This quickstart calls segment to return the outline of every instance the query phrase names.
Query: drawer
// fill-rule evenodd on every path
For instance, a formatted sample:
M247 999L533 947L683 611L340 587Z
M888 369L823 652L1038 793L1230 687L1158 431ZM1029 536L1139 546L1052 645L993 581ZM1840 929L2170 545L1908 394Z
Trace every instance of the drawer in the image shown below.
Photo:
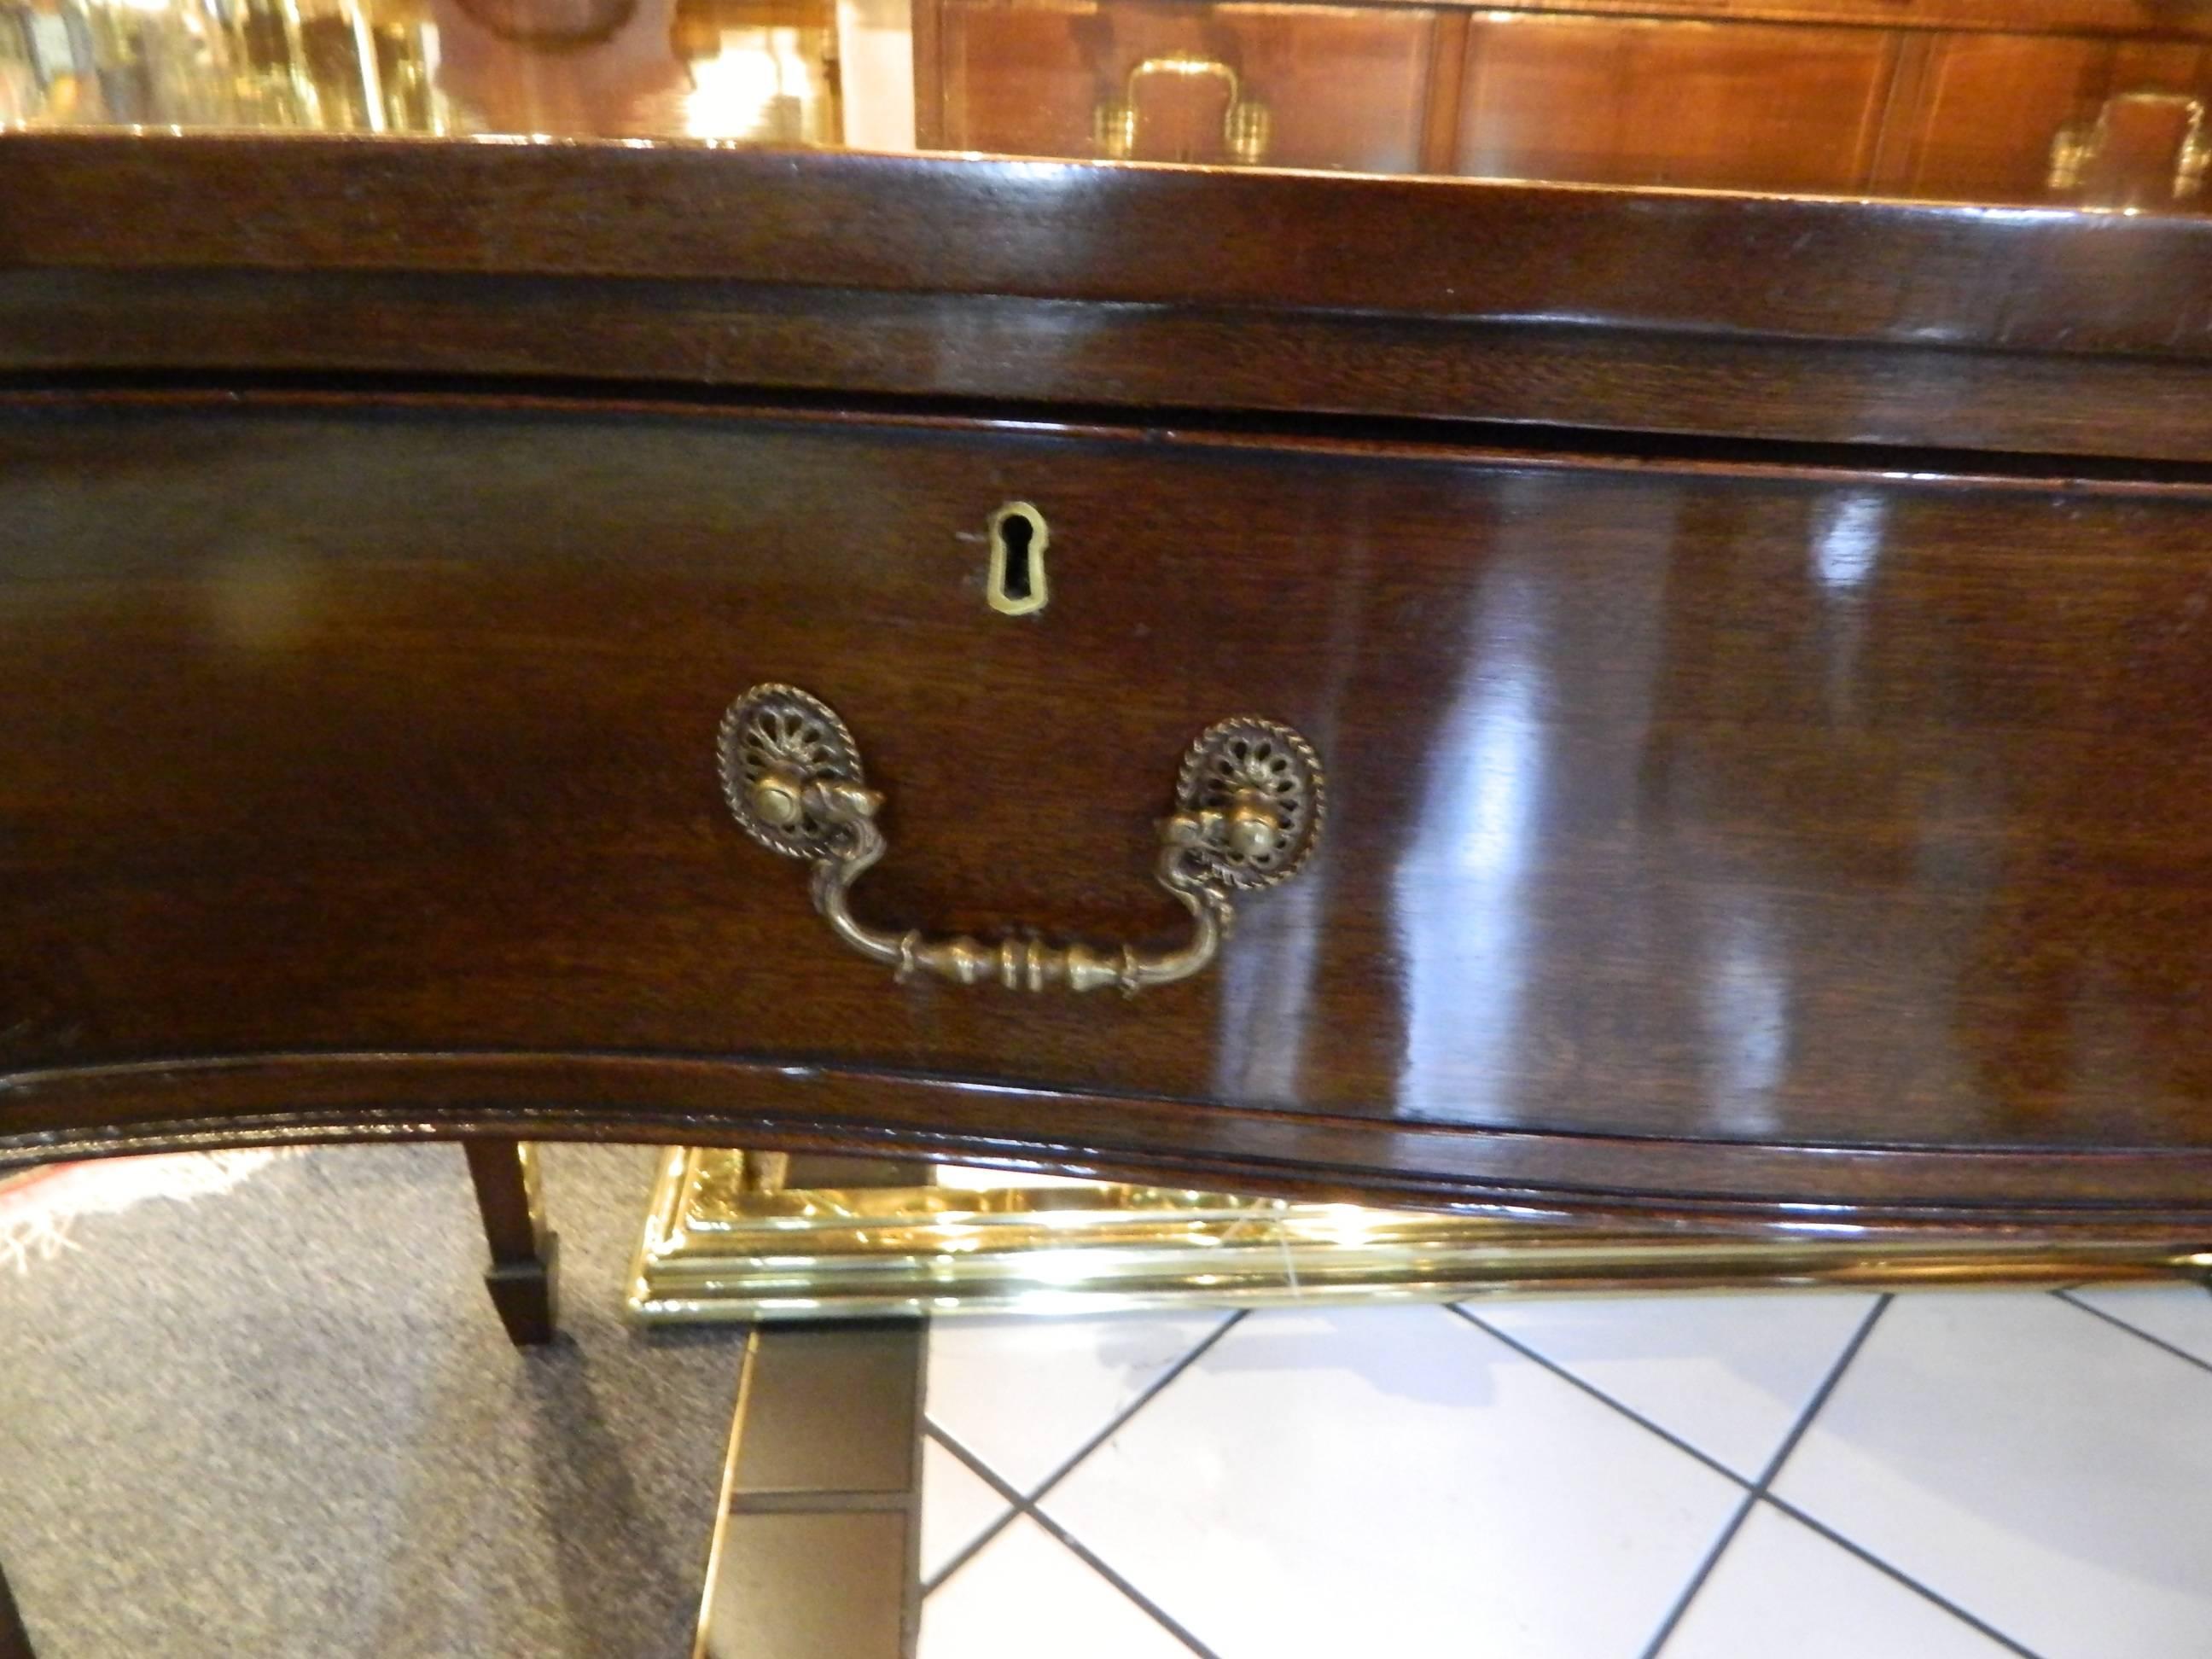
M1901 37L1887 30L1482 11L1469 24L1459 110L1456 172L1487 177L1739 190L1850 191L1863 187L1873 160Z
M2212 1141L2204 987L2212 973L2212 507L2200 492L1571 461L1482 453L447 399L368 403L18 400L0 422L0 1073L319 1051L715 1056L1242 1109L1378 1132L1364 1156L1440 1127L1690 1141L1935 1147L2202 1146ZM1209 971L1133 997L908 981L843 946L809 905L805 872L741 834L721 799L716 729L737 693L763 681L805 687L842 716L879 791L890 850L852 896L875 924L1175 943L1189 921L1149 878L1185 744L1224 716L1266 716L1305 733L1328 775L1321 845L1293 881L1240 900L1236 929ZM1047 605L1011 616L988 603L991 514L1018 501L1042 515Z
M2212 97L2212 52L2198 41L1961 34L1936 37L1907 178L1896 183L1905 193L1926 198L1992 202L2081 202L2168 211L2203 207L2203 174L2212 155L2212 131L2203 125Z
M1166 0L1084 0L1065 5L1021 0L932 0L917 9L916 92L922 147L1018 155L1247 164L1395 173L1419 171L1441 14L1433 10L1260 4L1186 5Z

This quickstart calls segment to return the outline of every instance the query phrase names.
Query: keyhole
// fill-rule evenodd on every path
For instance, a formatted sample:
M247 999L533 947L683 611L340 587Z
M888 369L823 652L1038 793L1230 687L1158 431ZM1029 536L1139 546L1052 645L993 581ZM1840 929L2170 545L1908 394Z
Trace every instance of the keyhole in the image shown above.
M991 565L986 595L992 608L1006 615L1024 615L1042 610L1049 597L1043 557L1049 537L1040 511L1026 502L1012 502L1000 507L990 518Z
M1013 602L1027 601L1031 596L1030 545L1034 530L1025 517L1012 514L1002 522L1000 534L1005 545L1004 572L1001 586L1006 598Z

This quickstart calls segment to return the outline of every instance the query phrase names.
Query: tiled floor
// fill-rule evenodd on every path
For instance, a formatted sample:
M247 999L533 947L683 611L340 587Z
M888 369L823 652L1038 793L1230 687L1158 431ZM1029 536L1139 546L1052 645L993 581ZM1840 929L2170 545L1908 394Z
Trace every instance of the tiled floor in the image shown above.
M1054 1655L1299 1659L1394 1650L1532 1659L1966 1659L2010 1653L2057 1659L2212 1659L2212 1293L2178 1286L2066 1292L1569 1299L1036 1322L940 1322L931 1336L922 1659L1014 1659L1050 1631Z
M2071 1292L1566 1299L1029 1322L941 1320L932 1334L924 1504L925 1659L1332 1659L1401 1651L1478 1659L2212 1659L2212 1294L2181 1286ZM506 1347L481 1296L481 1243L453 1148L392 1147L307 1153L178 1186L191 1168L106 1176L66 1239L0 1226L0 1548L46 1656L370 1655L379 1659L676 1659L688 1646L736 1374L732 1332L646 1335L620 1323L617 1299L653 1158L639 1148L549 1150L548 1189L568 1267L563 1341L527 1356Z

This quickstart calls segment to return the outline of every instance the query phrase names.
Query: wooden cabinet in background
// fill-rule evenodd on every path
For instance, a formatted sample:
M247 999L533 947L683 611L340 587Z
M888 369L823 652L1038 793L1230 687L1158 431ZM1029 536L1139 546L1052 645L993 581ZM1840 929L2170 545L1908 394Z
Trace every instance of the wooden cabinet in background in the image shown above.
M1424 149L1443 16L1428 9L1158 3L1158 0L1107 0L1106 4L1006 3L1005 0L926 0L917 16L917 112L925 148L1033 155L1247 163L1390 173L1446 170Z
M2191 155L2205 100L2212 97L2212 44L2194 40L2152 40L1961 33L1939 37L1923 45L1926 64L1893 151L1903 164L1900 173L1875 181L1886 193L1967 201L2022 202L2073 200L2140 207L2202 205L2203 161ZM2069 171L2063 152L2069 140L2080 147Z
M1453 171L1478 176L1567 179L1599 183L1828 191L1853 190L1868 173L1877 141L1899 45L1893 32L1747 23L1736 25L1560 15L1481 12L1468 28Z
M919 136L923 147L1021 155L1443 173L1613 185L2195 210L2212 149L2212 11L2154 10L2129 0L2058 0L1995 17L1972 0L1944 0L1904 20L1863 0L1821 0L1790 7L1655 5L1633 16L1599 3L1485 9L1164 3L1164 0L921 0L915 30Z

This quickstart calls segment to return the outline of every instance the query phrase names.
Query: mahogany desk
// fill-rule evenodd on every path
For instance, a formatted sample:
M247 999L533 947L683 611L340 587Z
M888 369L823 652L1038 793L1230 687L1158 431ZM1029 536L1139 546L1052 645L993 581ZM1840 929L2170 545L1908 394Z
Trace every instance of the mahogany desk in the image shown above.
M43 131L0 137L0 1167L173 1148L429 1136L470 1140L512 1330L543 1327L541 1252L513 1146L553 1137L872 1152L1539 1218L1689 1226L1768 1238L1948 1237L2189 1254L2212 1231L2212 229L2185 201L2147 213L667 143Z

